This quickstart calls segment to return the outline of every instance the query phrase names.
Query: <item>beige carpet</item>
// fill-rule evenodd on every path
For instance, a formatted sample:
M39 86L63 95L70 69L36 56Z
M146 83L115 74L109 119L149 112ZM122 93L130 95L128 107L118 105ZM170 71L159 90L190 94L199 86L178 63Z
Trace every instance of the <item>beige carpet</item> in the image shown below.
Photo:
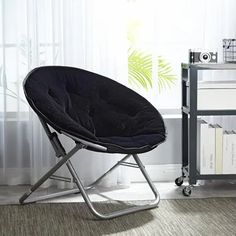
M207 199L166 200L161 201L159 208L130 215L106 221L95 220L93 216L88 211L84 203L78 203L34 204L22 206L14 205L0 206L0 235L3 236L24 236L35 236L39 235L46 236L61 236L80 236L119 235L130 236L134 235L147 236L163 235L180 236L188 235L211 236L227 236L236 235L236 198L211 198ZM96 207L104 212L124 207L120 204L100 202L102 203L96 203Z

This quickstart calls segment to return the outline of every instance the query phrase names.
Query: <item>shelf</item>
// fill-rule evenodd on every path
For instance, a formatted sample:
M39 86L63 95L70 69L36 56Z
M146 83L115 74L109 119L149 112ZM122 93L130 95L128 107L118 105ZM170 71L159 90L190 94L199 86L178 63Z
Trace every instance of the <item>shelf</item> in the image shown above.
M200 180L213 179L234 179L236 178L236 174L214 174L208 175L198 174L200 175L196 175L196 179Z
M219 115L217 116L232 115L236 115L236 110L197 110L197 115L208 116L214 116Z
M231 116L235 115L236 117L236 110L197 110L196 112L197 116L218 116L233 115ZM182 112L186 114L189 114L190 112L190 108L186 106L183 106L182 108Z
M202 63L200 64L196 64L182 63L182 68L187 69L191 68L199 70L236 70L236 63L214 63L202 64Z
M236 109L226 109L226 107L222 106L223 110L215 109L207 109L202 110L198 109L197 102L197 95L198 84L195 82L198 81L198 70L236 70L236 64L225 64L221 63L209 64L197 64L181 63L182 73L182 104L186 104L182 108L182 167L183 167L182 176L189 176L189 184L192 185L196 184L196 180L201 180L212 179L217 180L232 179L236 179L236 174L200 174L197 168L197 139L199 138L197 135L197 121L196 116L236 116ZM191 83L191 89L187 90L189 83ZM191 100L192 104L189 103Z

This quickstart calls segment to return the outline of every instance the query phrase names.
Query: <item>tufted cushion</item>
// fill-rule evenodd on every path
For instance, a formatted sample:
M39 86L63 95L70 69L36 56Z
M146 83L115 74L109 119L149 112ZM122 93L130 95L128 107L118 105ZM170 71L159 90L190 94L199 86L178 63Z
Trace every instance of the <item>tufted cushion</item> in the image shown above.
M37 114L59 132L64 131L75 136L107 147L109 152L126 153L140 153L148 151L152 149L165 140L165 128L163 120L158 111L146 100L135 92L116 82L103 76L77 68L57 66L38 67L29 73L24 82L24 89L26 97L30 104Z

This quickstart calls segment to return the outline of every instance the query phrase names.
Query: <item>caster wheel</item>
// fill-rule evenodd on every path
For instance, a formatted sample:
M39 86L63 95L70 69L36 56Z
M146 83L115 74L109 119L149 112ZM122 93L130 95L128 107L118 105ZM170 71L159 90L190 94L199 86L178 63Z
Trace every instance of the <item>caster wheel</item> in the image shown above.
M183 190L183 195L189 197L191 194L191 188L187 186L187 188L186 186Z
M175 179L175 183L177 186L181 186L183 183L183 177L180 177Z

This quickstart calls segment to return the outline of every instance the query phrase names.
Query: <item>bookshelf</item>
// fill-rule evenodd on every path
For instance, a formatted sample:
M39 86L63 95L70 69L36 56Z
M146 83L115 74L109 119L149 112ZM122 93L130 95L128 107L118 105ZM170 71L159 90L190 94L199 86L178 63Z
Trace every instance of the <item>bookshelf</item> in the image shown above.
M185 178L188 178L189 185L185 186L183 189L183 196L190 196L193 186L196 184L197 180L218 179L236 179L236 174L210 174L206 175L200 174L197 168L197 122L198 116L215 116L236 115L236 110L227 110L223 108L219 110L197 110L198 81L198 72L201 70L236 70L236 64L219 64L221 63L213 64L192 64L182 63L181 66L182 99L182 176L176 178L175 182L177 186L181 186Z

